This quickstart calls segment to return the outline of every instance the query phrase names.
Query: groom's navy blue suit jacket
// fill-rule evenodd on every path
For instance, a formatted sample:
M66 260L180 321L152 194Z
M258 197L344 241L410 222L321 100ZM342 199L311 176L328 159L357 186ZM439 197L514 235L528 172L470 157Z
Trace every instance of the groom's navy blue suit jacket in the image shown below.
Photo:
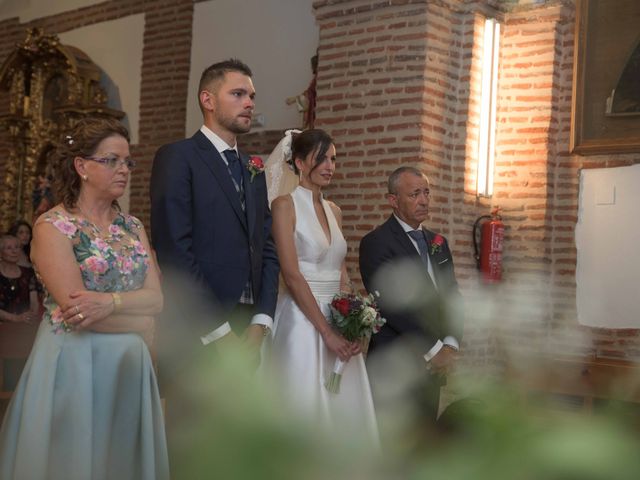
M246 211L242 209L241 201L225 163L213 145L200 130L193 137L161 147L155 155L151 179L151 221L152 241L162 270L165 299L167 322L174 322L175 332L184 331L185 322L189 324L188 342L199 342L199 337L214 330L228 320L228 313L238 302L248 281L252 283L255 313L263 313L273 317L277 296L279 265L271 233L271 215L268 204L265 178L264 174L257 174L252 181L250 172L247 168L248 157L240 152L243 176Z

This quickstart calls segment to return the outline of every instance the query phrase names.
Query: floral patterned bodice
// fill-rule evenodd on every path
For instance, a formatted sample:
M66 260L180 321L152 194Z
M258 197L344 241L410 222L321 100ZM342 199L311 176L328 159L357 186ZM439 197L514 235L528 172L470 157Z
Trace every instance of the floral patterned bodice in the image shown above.
M100 292L116 292L134 290L142 287L149 267L149 255L139 238L139 233L143 228L141 222L134 217L120 212L110 226L108 232L102 232L94 225L86 220L67 215L59 211L51 210L42 216L42 220L50 223L71 240L74 254L79 266L85 289ZM66 325L61 323L60 309L48 292L45 285L45 297L44 302L45 310L44 319L51 323L58 334L67 330Z

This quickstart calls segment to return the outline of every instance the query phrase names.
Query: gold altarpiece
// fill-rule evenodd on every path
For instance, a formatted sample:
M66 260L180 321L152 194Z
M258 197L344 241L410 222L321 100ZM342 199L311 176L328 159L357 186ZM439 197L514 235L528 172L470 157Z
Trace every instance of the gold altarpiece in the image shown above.
M29 29L24 40L9 55L0 69L0 136L9 149L5 154L4 185L0 192L0 226L3 232L17 219L33 220L34 210L39 207L33 203L40 198L53 174L51 170L51 158L54 146L73 126L80 119L87 116L107 116L121 119L124 113L107 106L107 96L100 83L102 72L85 53L75 47L61 44L57 36L44 34L40 29Z

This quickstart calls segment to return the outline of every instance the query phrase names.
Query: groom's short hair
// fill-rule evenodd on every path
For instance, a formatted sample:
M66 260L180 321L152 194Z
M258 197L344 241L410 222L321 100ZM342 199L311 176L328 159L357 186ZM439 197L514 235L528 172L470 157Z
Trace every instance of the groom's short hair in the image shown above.
M225 74L229 72L237 72L252 78L252 71L247 65L240 60L235 58L233 58L213 64L204 70L201 76L198 89L198 95L212 85L214 85L213 90L214 90L217 83L224 78Z
M397 194L397 189L400 176L404 173L410 173L414 175L419 177L423 177L429 182L428 178L423 172L416 168L411 166L402 166L393 171L389 177L388 182L388 193L393 195Z

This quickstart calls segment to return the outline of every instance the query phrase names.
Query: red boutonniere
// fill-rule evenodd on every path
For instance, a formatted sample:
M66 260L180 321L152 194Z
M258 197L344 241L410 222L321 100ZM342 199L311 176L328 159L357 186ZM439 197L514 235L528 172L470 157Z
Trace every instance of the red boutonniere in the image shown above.
M253 182L255 176L264 172L265 167L262 158L257 156L253 156L248 160L247 168L251 174L251 182Z
M435 253L440 252L444 243L444 239L440 234L436 234L431 243L430 247L431 251L431 255L434 255Z

